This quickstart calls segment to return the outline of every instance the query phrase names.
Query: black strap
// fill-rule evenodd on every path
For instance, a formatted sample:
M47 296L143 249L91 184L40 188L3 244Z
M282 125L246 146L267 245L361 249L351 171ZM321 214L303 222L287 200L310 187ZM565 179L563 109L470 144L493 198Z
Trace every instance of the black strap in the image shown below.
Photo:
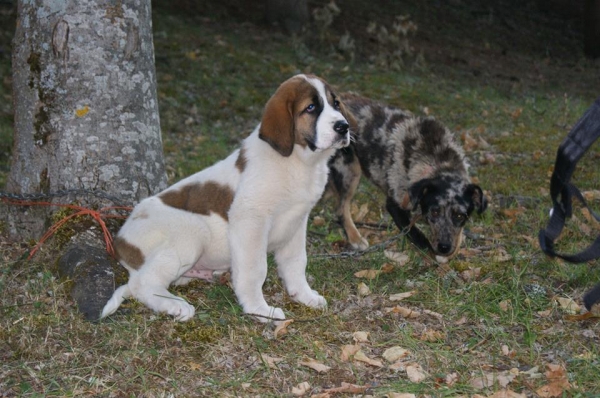
M547 228L539 233L540 248L548 255L552 257L558 257L566 261L576 263L585 262L600 258L600 236L589 246L581 252L569 255L557 253L554 248L554 242L562 232L566 219L572 217L572 197L577 198L596 220L600 221L600 217L590 209L581 193L570 181L577 163L589 148L600 136L600 98L598 98L573 127L558 149L555 165L551 180L550 193L553 204L553 210ZM600 283L584 296L584 305L589 310L594 303L600 301Z

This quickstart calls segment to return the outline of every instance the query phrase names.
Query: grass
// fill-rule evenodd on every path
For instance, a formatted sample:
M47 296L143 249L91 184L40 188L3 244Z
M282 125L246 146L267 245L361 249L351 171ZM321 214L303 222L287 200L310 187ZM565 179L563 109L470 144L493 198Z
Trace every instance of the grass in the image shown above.
M424 397L489 396L502 388L497 383L482 389L474 387L479 377L493 375L495 381L512 374L508 388L529 397L540 396L536 391L552 382L545 373L549 364L561 365L572 388L559 392L564 397L596 397L600 375L597 319L571 321L556 298L573 298L578 304L583 293L600 279L597 263L573 265L549 259L540 253L535 236L547 221L549 179L557 147L571 126L593 101L598 87L597 62L582 60L571 18L563 22L549 13L529 13L534 2L515 7L512 15L488 2L460 2L463 6L437 10L434 2L396 2L384 13L363 2L344 2L326 43L307 37L304 45L294 44L287 35L258 23L259 5L241 10L230 0L218 4L192 5L181 1L175 8L155 4L154 30L161 123L169 179L172 183L225 157L259 122L263 105L281 81L298 72L316 73L341 89L355 91L416 112L433 114L461 136L467 133L490 144L467 149L473 173L491 200L488 211L467 224L472 237L464 241L465 250L445 267L433 263L400 238L386 247L410 256L408 264L390 268L382 249L357 257L337 257L344 234L334 219L332 202L321 201L312 212L325 223L308 223L309 272L312 286L328 299L327 311L315 311L289 301L272 267L264 287L267 300L295 320L284 335L275 337L273 328L244 317L229 286L196 282L172 290L196 305L196 316L182 325L131 300L111 319L97 323L84 322L69 294L70 284L52 273L57 255L49 244L30 263L22 259L29 243L0 239L0 396L292 396L292 390L304 381L311 384L306 397L346 383L369 387L364 393L379 397L404 392ZM425 55L426 65L393 70L369 63L369 42L359 36L371 17L384 24L399 13L410 13L419 26L419 33L410 43ZM365 230L371 243L385 242L397 233L384 209L383 195L363 180L355 200L357 209L364 204L369 208L364 221L383 224L383 229ZM578 209L560 241L560 251L577 251L598 235L599 225L589 222ZM6 182L12 129L10 100L0 102L0 182ZM577 168L575 183L584 190L598 189L598 149L593 147ZM357 331L369 332L368 342L360 344L364 354L383 363L382 368L340 358L345 345L354 345ZM348 28L357 40L355 61L335 50L335 37ZM10 98L9 55L0 51L0 98ZM410 351L396 366L382 358L385 351L395 345ZM411 380L405 367L418 364L428 376L420 381ZM354 274L364 269L389 270L370 280L356 278ZM421 314L414 319L389 310L399 304ZM311 358L331 368L321 373L301 364ZM389 295L409 290L417 293L401 302L392 302ZM10 32L3 30L0 47L9 48ZM10 11L0 13L5 27L12 24ZM524 205L499 200L503 198L525 197ZM361 281L371 294L358 294ZM363 393L338 393L342 396L359 396Z

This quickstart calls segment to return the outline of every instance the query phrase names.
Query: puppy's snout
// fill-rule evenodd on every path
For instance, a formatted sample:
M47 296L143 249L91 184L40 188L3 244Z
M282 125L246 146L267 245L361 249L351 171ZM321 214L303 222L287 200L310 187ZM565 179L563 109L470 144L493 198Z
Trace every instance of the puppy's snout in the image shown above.
M343 135L347 134L349 128L349 124L345 121L341 120L337 121L336 121L333 127L333 128L335 132L341 135Z
M439 243L437 247L438 253L442 254L446 254L450 253L451 249L452 248L450 244L446 243Z

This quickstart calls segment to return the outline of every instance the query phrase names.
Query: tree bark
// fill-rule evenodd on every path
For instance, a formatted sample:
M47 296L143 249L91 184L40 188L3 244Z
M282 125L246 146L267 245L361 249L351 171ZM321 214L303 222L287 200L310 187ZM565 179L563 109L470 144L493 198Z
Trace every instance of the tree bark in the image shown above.
M81 0L19 0L17 26L14 39L13 74L15 124L13 157L6 190L18 194L47 193L70 189L78 189L102 191L120 198L123 203L132 204L165 188L166 186L156 89L150 0L113 0L103 1ZM9 206L8 224L11 235L22 238L38 238L48 223L49 209L16 208ZM92 196L78 196L78 201L84 205L103 206L111 203Z

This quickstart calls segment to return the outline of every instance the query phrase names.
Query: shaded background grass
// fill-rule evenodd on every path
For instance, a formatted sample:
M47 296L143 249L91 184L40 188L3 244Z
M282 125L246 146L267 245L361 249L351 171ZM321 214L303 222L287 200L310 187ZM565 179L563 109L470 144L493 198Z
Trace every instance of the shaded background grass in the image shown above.
M258 1L180 2L155 2L153 19L161 123L169 181L174 182L225 157L259 122L263 105L281 81L297 73L315 73L342 90L355 91L420 114L432 114L458 133L484 139L490 146L476 146L468 151L473 173L492 201L487 213L470 221L466 251L449 263L449 271L431 263L401 239L387 248L406 251L412 261L366 282L372 293L364 297L357 294L357 270L382 268L388 261L381 250L360 257L340 258L326 255L339 253L343 233L332 215L331 203L319 203L312 215L325 221L309 225L309 270L313 287L325 295L331 307L323 314L289 302L273 271L264 286L268 301L284 308L288 316L297 319L283 338L274 338L272 328L242 317L231 288L199 282L175 290L198 308L193 321L180 325L131 301L112 320L92 325L82 320L69 296L69 282L57 279L51 269L55 256L50 245L31 263L21 259L29 244L1 239L0 290L4 291L0 305L0 393L10 396L66 396L77 395L120 396L289 396L293 386L308 380L315 393L344 382L373 386L368 392L379 397L391 391L442 396L470 395L477 392L468 381L486 372L515 368L525 371L554 362L566 367L573 388L566 396L593 396L597 393L599 328L595 321L569 322L555 300L556 296L578 299L600 276L597 263L572 265L551 260L540 254L535 237L547 220L549 179L557 147L575 121L596 98L600 84L599 63L582 58L580 7L567 2L467 1L375 2L339 1L341 12L321 38L316 25L304 36L295 39L262 21L263 5ZM4 2L0 9L0 184L6 180L12 136L10 45L14 23L13 4ZM368 355L378 359L386 348L397 345L410 349L411 357L431 375L421 383L409 382L405 372L340 360L341 346L353 343L352 332L369 331L371 341L362 348ZM399 69L375 61L384 50L364 32L370 21L389 27L396 16L409 14L419 31L408 39L415 52ZM387 224L382 195L363 180L357 195L357 207L368 205L366 221ZM578 222L572 222L560 243L563 251L577 250L599 232L577 211ZM408 289L419 292L402 304L416 310L431 310L443 316L408 319L384 310L394 305L386 297ZM574 182L583 189L599 189L597 146L580 162ZM547 379L531 379L521 373L509 387L530 397ZM322 375L298 364L309 356L332 367ZM347 31L355 40L354 58L338 48L338 40ZM371 231L371 243L387 240L397 232L393 227ZM443 332L442 337L432 342L420 338L428 329ZM460 378L452 386L441 381L455 371ZM260 354L282 359L276 366L269 366ZM496 385L481 392L487 394L500 388ZM312 1L312 9L326 4ZM503 344L512 351L503 355Z

